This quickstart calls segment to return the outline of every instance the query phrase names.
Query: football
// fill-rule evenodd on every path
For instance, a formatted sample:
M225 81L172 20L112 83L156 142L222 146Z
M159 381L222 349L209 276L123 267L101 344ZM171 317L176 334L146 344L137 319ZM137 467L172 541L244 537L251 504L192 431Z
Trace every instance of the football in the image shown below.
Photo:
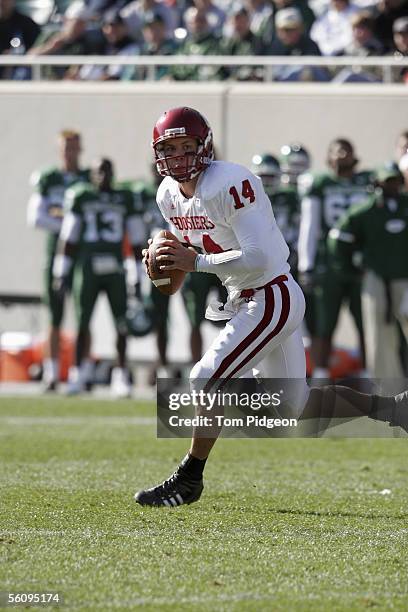
M161 230L154 238L149 247L149 255L148 259L149 271L149 276L153 283L160 292L166 295L173 295L182 285L186 274L184 271L175 269L167 270L160 270L156 257L157 250L165 240L173 240L179 242L178 238L168 230Z

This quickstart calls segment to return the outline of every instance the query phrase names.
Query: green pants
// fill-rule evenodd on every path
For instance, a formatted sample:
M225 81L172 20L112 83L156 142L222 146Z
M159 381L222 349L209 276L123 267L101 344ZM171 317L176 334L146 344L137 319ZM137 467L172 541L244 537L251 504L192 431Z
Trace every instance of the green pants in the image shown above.
M149 297L147 299L147 305L150 311L152 316L155 329L167 328L169 305L170 296L161 293L152 283Z
M52 270L53 268L54 256L51 256L48 260L44 273L44 282L45 290L43 298L44 303L47 305L49 311L50 323L52 327L60 328L62 322L64 310L64 304L65 300L60 298L55 292L52 287L53 277ZM68 278L68 283L69 289L72 285L73 275L71 271Z
M355 276L342 276L337 274L330 270L323 274L318 276L314 286L312 300L314 334L318 337L331 337L336 327L341 307L344 301L346 301L359 333L363 334L363 329L361 303L361 282L359 277Z
M122 266L120 271L107 274L96 274L92 268L92 261L87 260L85 261L78 261L75 267L73 283L73 295L78 327L80 331L87 329L89 325L98 295L102 292L106 293L112 313L117 331L121 333L126 333L127 327L126 322L127 300L127 295L125 274Z

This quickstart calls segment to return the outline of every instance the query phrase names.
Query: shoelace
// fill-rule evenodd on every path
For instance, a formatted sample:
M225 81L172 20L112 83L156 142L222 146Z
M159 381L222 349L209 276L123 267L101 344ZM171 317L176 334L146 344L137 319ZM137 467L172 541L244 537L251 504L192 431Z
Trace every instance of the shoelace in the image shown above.
M176 506L184 504L184 500L182 496L176 491L175 487L179 474L178 470L166 480L159 486L159 490L158 492L165 505L170 506Z
M176 483L178 478L180 474L177 470L173 474L160 485L161 490L165 493L174 493Z

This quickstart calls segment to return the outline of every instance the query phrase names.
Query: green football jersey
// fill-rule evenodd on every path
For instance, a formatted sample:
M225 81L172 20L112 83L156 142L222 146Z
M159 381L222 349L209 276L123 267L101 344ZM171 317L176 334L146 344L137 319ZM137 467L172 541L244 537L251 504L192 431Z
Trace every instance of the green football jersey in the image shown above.
M55 166L42 171L36 172L32 176L31 181L37 193L38 193L47 200L48 210L53 209L61 209L61 224L62 222L62 211L65 193L67 189L75 184L80 183L88 182L90 173L88 169L79 170L78 174L65 172ZM47 238L47 251L50 256L54 254L58 238L58 232L49 232Z
M296 188L289 186L282 186L278 190L268 187L264 188L271 202L274 214L277 224L290 248L295 251L298 236L299 228L300 210L299 199Z
M75 185L66 191L64 205L67 211L71 212L80 219L80 234L76 237L79 244L78 258L85 259L95 254L112 254L120 261L123 257L123 243L126 230L126 222L128 218L135 215L133 197L131 191L124 189L114 189L109 192L99 192L91 184Z
M147 232L149 236L154 233L159 229L167 228L167 224L162 215L156 203L156 197L158 185L153 181L139 179L128 183L128 187L132 192L133 194L135 210L140 214Z
M361 252L363 268L372 270L379 276L387 280L408 278L408 194L401 193L397 198L388 198L384 199L382 195L371 196L367 203L350 209L330 233L328 240L328 247L332 264L335 268L343 271L352 267L353 255L355 251Z
M327 249L327 237L330 230L349 209L351 207L366 202L374 190L372 173L365 171L363 172L357 172L350 178L341 178L336 176L332 173L326 173L314 176L311 180L311 184L305 193L305 197L318 200L319 204L319 208L318 212L319 218L319 231L314 268L318 271L324 271L327 267L328 260Z

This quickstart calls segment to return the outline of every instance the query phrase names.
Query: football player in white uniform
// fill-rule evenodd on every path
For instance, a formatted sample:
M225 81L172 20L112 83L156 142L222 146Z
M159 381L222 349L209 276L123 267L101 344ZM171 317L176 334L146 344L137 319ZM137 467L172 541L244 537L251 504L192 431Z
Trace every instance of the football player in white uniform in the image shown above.
M275 221L270 202L263 188L261 179L242 166L234 163L214 161L212 132L206 119L198 112L186 106L164 112L154 127L152 146L154 150L158 172L165 177L157 192L157 204L171 229L181 242L167 241L157 251L157 259L163 266L186 271L217 274L228 290L228 302L223 306L209 307L206 317L229 320L190 374L190 383L194 389L205 383L205 391L219 389L228 379L242 377L259 365L269 378L293 378L303 381L301 392L297 393L298 413L308 416L322 416L322 404L327 403L327 414L335 417L334 396L341 389L344 399L351 403L356 395L362 398L354 415L384 413L384 406L370 396L361 394L344 387L310 390L306 383L305 353L299 328L304 316L304 299L301 289L293 279L287 261L289 250ZM171 477L154 488L137 492L135 499L139 504L154 506L174 506L198 501L203 488L202 475L206 460L216 438L194 437L189 452ZM198 247L204 254L198 254L194 247ZM144 259L148 258L148 250L144 250ZM192 245L188 249L182 243Z

